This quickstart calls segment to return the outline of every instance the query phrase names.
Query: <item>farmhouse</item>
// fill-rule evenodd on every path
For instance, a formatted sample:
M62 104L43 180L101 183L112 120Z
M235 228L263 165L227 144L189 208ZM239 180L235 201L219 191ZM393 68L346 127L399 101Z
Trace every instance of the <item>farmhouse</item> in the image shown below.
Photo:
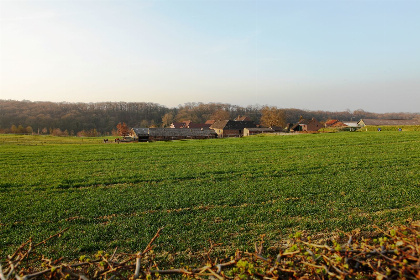
M330 127L335 128L342 131L355 131L360 128L356 121L341 121L334 119L330 120L327 120L324 124L325 128Z
M219 138L228 137L240 137L244 135L244 129L247 128L256 128L255 122L251 121L240 121L224 120L222 121L217 121L209 127L212 129L216 132Z
M361 119L358 123L359 127L372 126L397 126L416 125L420 125L420 122L417 120L411 119L413 120L401 119Z
M302 119L296 124L291 128L294 131L318 131L322 126L315 118L309 119L311 120Z
M133 128L130 133L130 136L136 140L141 142L148 141L165 141L170 140L193 139L204 139L217 138L217 135L215 131L210 129L182 128Z

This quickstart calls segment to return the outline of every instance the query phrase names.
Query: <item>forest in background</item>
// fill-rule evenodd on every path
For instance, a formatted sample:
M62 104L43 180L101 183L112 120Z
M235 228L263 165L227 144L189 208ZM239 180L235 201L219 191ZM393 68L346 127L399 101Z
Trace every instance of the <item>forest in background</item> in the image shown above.
M128 127L164 127L175 121L191 120L192 122L201 123L211 119L233 119L240 115L246 115L258 124L267 105L252 105L245 107L221 103L186 103L174 108L170 108L156 103L142 102L112 102L78 103L59 102L0 100L0 133L27 133L90 136L110 135L116 132L116 126L120 123L126 123ZM333 112L325 111L313 111L290 108L285 109L281 108L269 107L280 111L285 123L295 123L301 118L314 118L322 122L331 119L337 119L341 121L357 121L362 118L383 119L407 119L420 118L418 113L373 113L362 110Z

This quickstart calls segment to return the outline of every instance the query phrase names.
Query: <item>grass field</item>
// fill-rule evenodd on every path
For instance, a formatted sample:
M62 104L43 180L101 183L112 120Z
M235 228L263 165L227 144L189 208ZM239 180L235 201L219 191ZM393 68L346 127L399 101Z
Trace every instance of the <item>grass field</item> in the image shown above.
M244 138L144 143L103 144L99 138L64 138L44 136L0 136L0 255L3 257L29 238L40 241L63 228L70 228L60 239L51 240L43 249L48 256L74 258L82 254L92 254L101 249L111 251L118 246L119 251L136 252L145 247L159 227L166 227L155 243L161 258L170 262L175 254L178 261L191 262L195 253L209 246L209 239L220 244L220 253L230 253L237 249L250 249L262 233L270 245L291 233L301 229L318 234L358 228L370 230L372 225L398 224L408 219L419 220L420 214L420 132L382 132L311 134L288 136L261 136Z

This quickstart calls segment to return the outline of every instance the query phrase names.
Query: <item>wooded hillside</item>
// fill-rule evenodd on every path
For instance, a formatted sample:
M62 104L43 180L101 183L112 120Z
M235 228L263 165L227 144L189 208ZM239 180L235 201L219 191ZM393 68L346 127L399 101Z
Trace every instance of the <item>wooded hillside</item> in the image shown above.
M209 119L227 118L233 119L239 115L245 115L257 123L260 123L263 106L255 105L244 107L229 104L217 103L186 103L175 108L169 108L155 103L135 102L100 102L94 103L40 102L5 100L0 100L0 133L27 133L31 131L38 133L50 134L57 129L69 135L75 135L81 131L89 131L93 130L99 134L110 134L120 122L124 122L130 127L136 127L165 126L174 121L190 120L194 122L204 122ZM366 112L362 110L337 112L317 111L310 111L298 109L282 109L287 123L293 123L298 121L300 117L307 118L315 118L320 121L324 121L328 119L351 120L355 121L364 118L396 118L411 119L420 116L414 113L393 113L381 114Z

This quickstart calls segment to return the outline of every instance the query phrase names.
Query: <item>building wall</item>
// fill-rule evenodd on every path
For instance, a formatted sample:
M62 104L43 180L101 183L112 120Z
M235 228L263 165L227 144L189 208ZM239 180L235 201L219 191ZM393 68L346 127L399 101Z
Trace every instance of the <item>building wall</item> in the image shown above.
M214 129L214 130L217 134L219 138L222 138L223 136L223 129Z
M306 130L304 131L317 131L321 128L322 128L321 124L316 120L311 120L308 124Z
M363 120L360 120L358 123L358 124L360 127L364 127L365 126L365 122L364 124Z
M223 130L223 134L222 132L223 137L238 137L242 136L243 130L242 132L239 130Z
M250 130L247 128L246 127L243 131L243 135L244 137L247 136L255 135L265 133L273 133L276 131L272 130Z

